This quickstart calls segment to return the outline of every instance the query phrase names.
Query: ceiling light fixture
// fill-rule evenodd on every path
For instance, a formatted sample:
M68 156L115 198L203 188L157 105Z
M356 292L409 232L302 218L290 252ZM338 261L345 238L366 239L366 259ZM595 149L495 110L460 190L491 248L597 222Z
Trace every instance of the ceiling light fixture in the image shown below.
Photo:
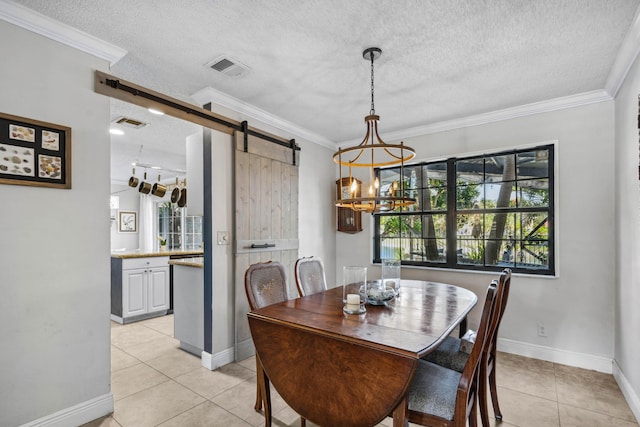
M117 135L124 135L124 131L123 131L119 129L114 128L110 128L109 131L110 134Z
M341 191L335 203L337 207L349 208L355 211L361 211L370 213L391 211L399 207L407 207L416 203L416 199L405 196L404 162L413 159L416 152L402 142L398 144L386 144L380 137L378 133L378 126L379 116L375 114L374 99L374 60L380 57L382 50L376 47L372 47L363 51L363 58L371 61L371 107L369 115L365 117L367 129L364 139L359 145L343 149L341 147L333 156L333 161L339 165L340 173L340 183L346 182L350 184L348 192ZM376 177L374 168L379 167L396 165L400 164L399 178L386 188L382 190L378 177ZM370 169L370 183L366 194L361 196L358 186L358 181L352 174L352 167L365 167ZM348 167L348 175L343 182L343 167Z
M161 115L165 115L165 113L159 110L153 108L149 108L148 111L153 114L163 116Z

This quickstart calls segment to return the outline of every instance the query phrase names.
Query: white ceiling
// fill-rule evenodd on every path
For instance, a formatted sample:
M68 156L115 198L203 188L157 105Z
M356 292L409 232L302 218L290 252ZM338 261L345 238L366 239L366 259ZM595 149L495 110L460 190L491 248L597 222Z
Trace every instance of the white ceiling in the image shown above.
M133 1L127 0L20 0L15 2L126 50L127 54L112 66L111 74L192 103L192 95L208 87L299 126L324 144L358 140L365 131L363 119L370 109L370 64L362 58L362 50L375 45L384 51L375 65L375 108L381 117L380 132L397 134L403 130L553 99L611 89L611 75L627 32L635 27L640 0L470 0L466 1L388 0L274 0L268 1L244 0ZM223 54L250 67L248 74L232 79L204 67L206 63ZM172 151L170 140L161 150ZM154 137L144 146L152 149ZM121 106L114 103L114 116Z

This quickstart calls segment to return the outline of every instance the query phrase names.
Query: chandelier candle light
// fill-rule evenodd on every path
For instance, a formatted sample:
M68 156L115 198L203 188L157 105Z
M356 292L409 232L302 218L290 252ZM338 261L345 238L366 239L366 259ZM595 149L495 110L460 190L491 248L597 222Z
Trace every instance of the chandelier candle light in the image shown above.
M343 166L348 168L348 181L350 185L348 194L340 193L335 203L337 207L349 208L355 211L362 211L370 213L391 211L399 207L407 207L416 203L416 199L405 196L404 181L404 162L413 159L416 152L402 142L398 144L386 144L380 137L378 133L378 126L379 116L375 114L374 101L374 60L380 57L382 50L376 47L371 47L363 51L363 58L371 61L371 106L370 113L365 118L367 129L365 137L359 145L343 149L341 148L333 155L333 159L340 167L340 182L343 183ZM396 165L400 164L400 182L395 181L385 191L381 191L379 179L375 175L374 168L379 167ZM357 180L352 176L352 167L365 167L370 169L370 182L367 191L359 196Z

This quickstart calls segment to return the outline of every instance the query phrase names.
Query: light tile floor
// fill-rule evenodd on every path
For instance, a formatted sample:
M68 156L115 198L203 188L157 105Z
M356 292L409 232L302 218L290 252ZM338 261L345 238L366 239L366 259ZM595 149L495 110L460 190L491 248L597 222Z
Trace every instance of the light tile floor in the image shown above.
M173 316L169 315L123 326L112 321L111 372L111 386L115 402L115 409L112 415L88 423L84 427L203 426L243 427L264 425L263 415L253 410L256 389L255 358L228 365L214 371L201 367L200 359L178 348L178 341L173 338ZM612 375L590 371L499 352L497 370L498 393L504 418L502 424L491 418L492 426L544 427L549 426L567 427L638 426ZM272 388L273 426L299 426L299 418ZM390 418L383 421L379 426L392 426Z

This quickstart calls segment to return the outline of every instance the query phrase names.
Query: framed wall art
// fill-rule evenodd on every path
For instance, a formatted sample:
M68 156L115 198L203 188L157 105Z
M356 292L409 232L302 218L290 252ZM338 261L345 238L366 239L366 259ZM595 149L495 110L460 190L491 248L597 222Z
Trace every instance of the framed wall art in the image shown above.
M137 213L134 211L119 211L118 223L119 225L118 231L121 232L133 232L133 233L137 232Z
M71 189L71 128L27 118L0 113L0 184L36 186L67 189Z

